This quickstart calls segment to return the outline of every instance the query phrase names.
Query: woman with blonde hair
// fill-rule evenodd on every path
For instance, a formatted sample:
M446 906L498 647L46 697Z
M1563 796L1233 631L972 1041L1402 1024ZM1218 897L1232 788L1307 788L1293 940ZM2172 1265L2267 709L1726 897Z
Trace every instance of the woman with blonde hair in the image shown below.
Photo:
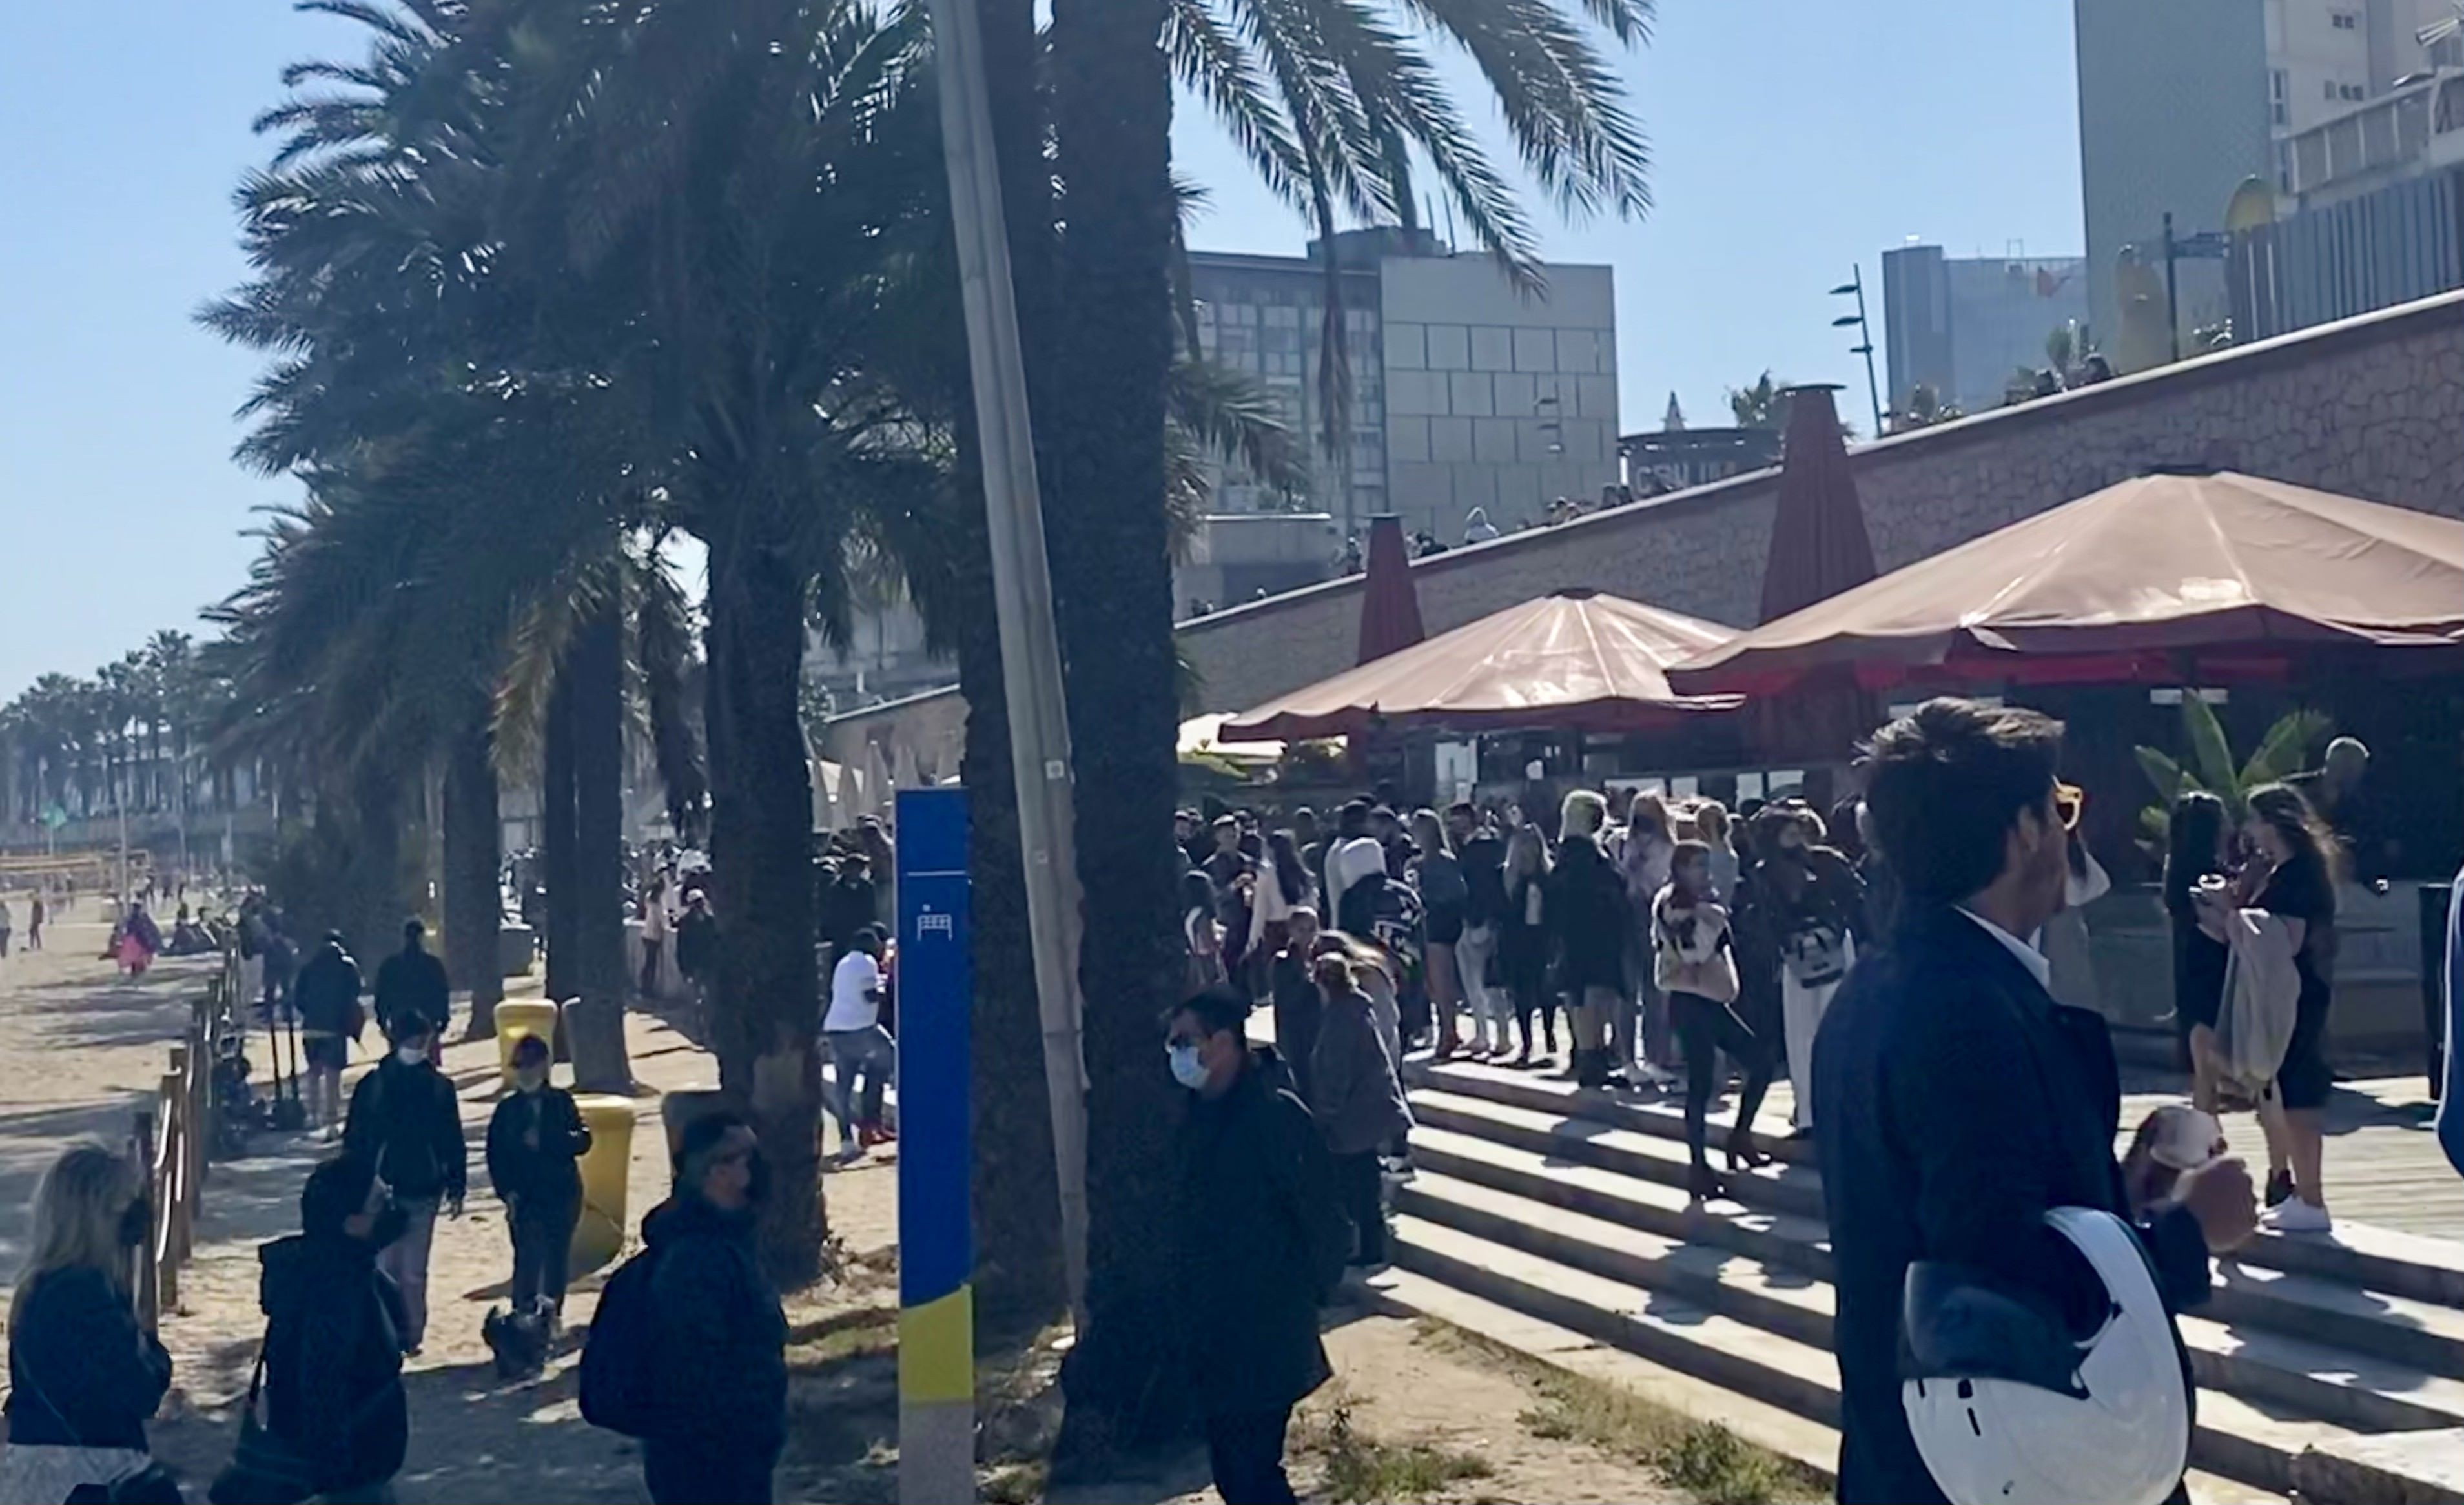
M1722 904L1731 903L1740 868L1740 861L1732 842L1730 817L1727 807L1718 800L1706 798L1697 802L1694 813L1696 836L1709 850L1708 866L1712 895Z
M1631 919L1623 879L1598 841L1606 820L1606 804L1598 794L1578 789L1568 794L1562 805L1558 857L1549 876L1543 906L1555 966L1554 989L1568 999L1572 1014L1572 1077L1580 1086L1608 1086L1611 1077L1610 1028L1624 987L1624 935Z
M1339 955L1350 962L1353 985L1371 998L1372 1015L1391 1058L1397 1062L1398 1072L1404 1055L1400 1033L1399 967L1382 946L1338 930L1321 932L1315 944L1316 956Z
M150 1463L145 1427L170 1384L171 1363L161 1343L138 1324L130 1289L132 1253L151 1232L151 1212L138 1167L127 1158L94 1143L70 1145L45 1171L35 1191L27 1256L9 1311L9 1355L11 1388L7 1404L8 1446L0 1454L0 1501L66 1501L78 1488L100 1486L116 1499L178 1500L177 1484Z
M1432 1059L1441 1061L1453 1058L1461 1044L1457 1024L1464 996L1456 955L1468 907L1469 890L1441 821L1433 810L1424 808L1413 813L1408 829L1415 851L1407 872L1422 902L1425 977L1435 1033Z

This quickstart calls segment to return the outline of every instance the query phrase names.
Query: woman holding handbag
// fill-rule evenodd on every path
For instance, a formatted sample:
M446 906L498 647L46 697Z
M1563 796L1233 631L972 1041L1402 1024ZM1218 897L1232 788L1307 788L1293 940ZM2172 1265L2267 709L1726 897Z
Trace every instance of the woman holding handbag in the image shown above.
M34 1195L29 1254L9 1310L9 1357L11 1389L6 1407L8 1445L0 1453L0 1499L12 1505L89 1499L107 1501L177 1501L182 1497L171 1476L149 1459L145 1427L169 1385L172 1363L160 1342L138 1324L128 1283L132 1252L151 1232L151 1212L138 1167L128 1158L91 1143L72 1145L45 1171Z
M1670 882L1655 898L1652 913L1658 986L1667 994L1673 1026L1683 1053L1688 1080L1683 1119L1689 1154L1688 1194L1696 1201L1726 1195L1727 1189L1709 1166L1706 1145L1708 1105L1718 1086L1717 1058L1723 1051L1745 1068L1746 1081L1726 1150L1731 1172L1744 1172L1769 1162L1752 1145L1750 1126L1775 1073L1770 1043L1756 1036L1734 1010L1740 988L1727 912L1713 894L1708 844L1689 839L1674 843Z
M407 1455L407 1407L401 1381L403 1313L395 1284L376 1267L376 1253L401 1232L405 1219L365 1160L348 1156L318 1165L301 1191L302 1232L262 1246L260 1301L269 1320L242 1425L238 1455L212 1491L212 1499L259 1505L315 1497L334 1505L389 1505L392 1480Z

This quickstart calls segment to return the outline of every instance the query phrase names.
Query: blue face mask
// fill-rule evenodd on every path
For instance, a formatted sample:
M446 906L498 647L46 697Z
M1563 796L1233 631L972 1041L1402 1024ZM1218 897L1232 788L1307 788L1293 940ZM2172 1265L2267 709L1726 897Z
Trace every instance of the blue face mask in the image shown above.
M1200 1059L1199 1047L1194 1044L1175 1044L1167 1047L1171 1074L1180 1085L1195 1090L1203 1088L1211 1074Z

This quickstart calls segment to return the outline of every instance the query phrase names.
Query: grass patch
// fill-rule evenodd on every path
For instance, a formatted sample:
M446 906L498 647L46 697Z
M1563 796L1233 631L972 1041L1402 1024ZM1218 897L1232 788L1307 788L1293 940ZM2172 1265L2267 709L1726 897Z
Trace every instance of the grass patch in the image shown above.
M1827 1497L1830 1490L1812 1470L1742 1439L1721 1424L1689 1418L1614 1385L1559 1370L1473 1334L1426 1320L1419 1328L1421 1339L1435 1346L1451 1347L1515 1373L1539 1400L1518 1419L1528 1433L1542 1440L1583 1443L1640 1464L1703 1505L1769 1505Z
M1421 1444L1388 1444L1364 1434L1354 1426L1350 1406L1338 1399L1323 1425L1303 1424L1300 1448L1324 1454L1326 1497L1335 1505L1380 1505L1427 1499L1459 1481L1487 1477L1495 1471L1489 1463L1475 1455Z

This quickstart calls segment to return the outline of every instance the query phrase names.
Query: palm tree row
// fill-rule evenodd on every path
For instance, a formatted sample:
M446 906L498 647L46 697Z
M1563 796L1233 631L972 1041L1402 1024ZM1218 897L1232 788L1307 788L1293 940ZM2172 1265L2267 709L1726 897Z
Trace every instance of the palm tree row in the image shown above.
M229 808L236 797L227 764L207 757L209 737L230 691L187 633L165 630L87 679L47 673L0 709L0 825L32 826L55 811L71 819L121 813L181 818Z
M564 826L577 908L567 929L585 1000L606 963L587 854L610 851L618 722L649 643L691 639L659 541L689 534L709 558L698 613L714 896L723 927L714 1036L724 1088L752 1109L782 1164L763 1248L781 1275L810 1273L820 1247L809 776L798 696L807 638L843 642L853 600L887 572L913 598L966 691L978 905L978 1194L987 1309L1032 1320L1057 1305L1050 1167L981 499L940 159L931 36L921 9L876 0L309 0L369 29L364 61L295 67L292 98L263 120L279 145L238 194L253 279L206 313L212 328L269 356L244 459L303 480L308 500L274 524L254 578L224 611L240 720L299 751L363 868L382 864L405 788L442 767L448 821L488 765L547 788L550 846ZM1267 185L1318 227L1414 217L1423 173L1511 278L1541 288L1532 234L1516 194L1436 80L1430 42L1467 52L1492 87L1522 167L1562 209L1635 213L1643 206L1641 145L1595 34L1632 42L1647 19L1640 0L1055 0L1046 35L1029 0L978 0L998 76L991 81L1077 753L1090 1107L1090 1325L1072 1361L1072 1410L1120 1439L1167 1426L1164 1113L1152 1022L1181 974L1165 843L1176 781L1169 565L1176 507L1198 503L1187 457L1200 444L1292 473L1306 460L1254 394L1196 366L1173 292L1183 240L1168 143L1176 80L1207 102ZM1343 413L1343 318L1330 275L1324 379ZM661 759L672 798L691 758Z

